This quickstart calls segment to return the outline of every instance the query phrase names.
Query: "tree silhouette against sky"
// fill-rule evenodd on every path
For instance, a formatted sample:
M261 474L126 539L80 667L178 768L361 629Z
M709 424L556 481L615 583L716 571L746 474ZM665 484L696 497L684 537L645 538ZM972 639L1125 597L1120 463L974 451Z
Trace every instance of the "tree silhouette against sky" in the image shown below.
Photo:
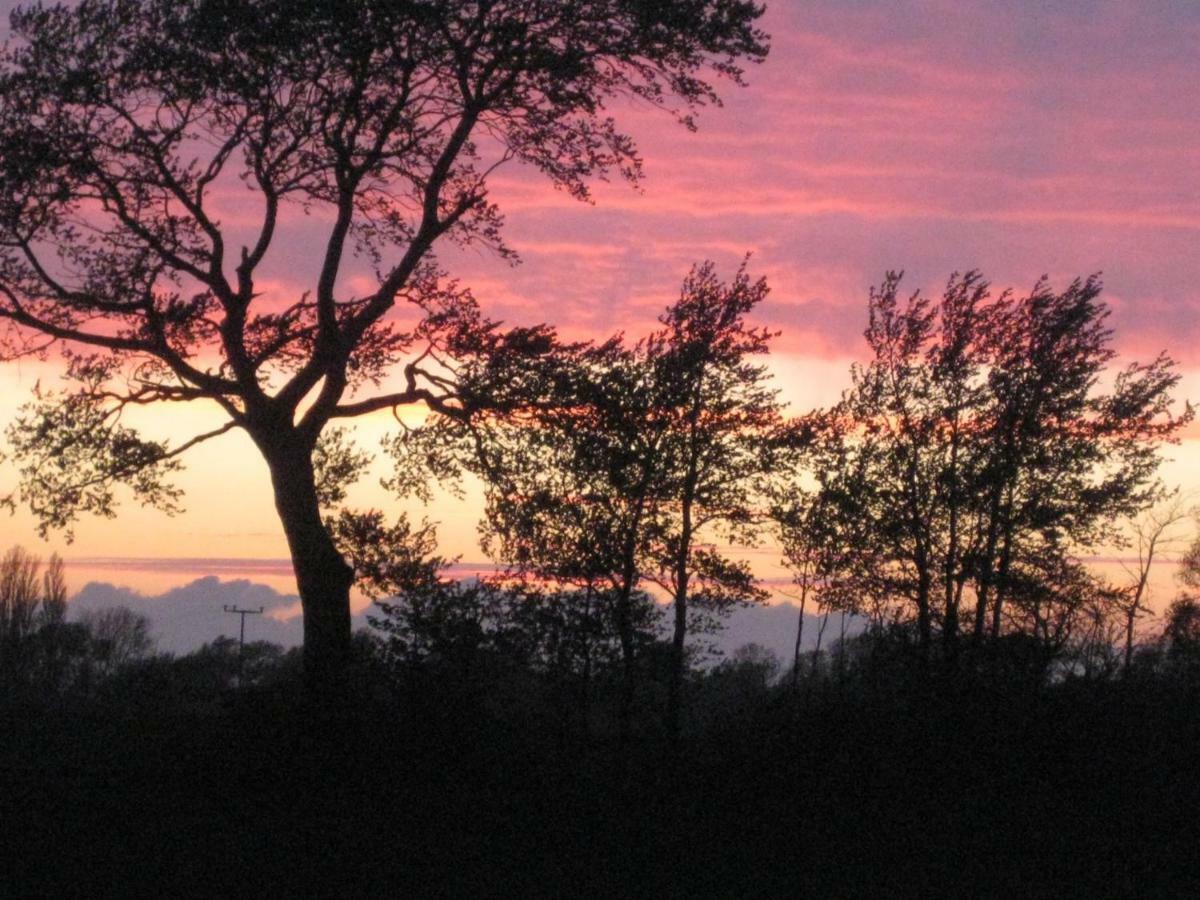
M543 394L554 399L517 420L510 416L464 428L453 417L435 416L427 428L401 436L392 451L412 468L434 461L435 469L469 468L487 481L486 512L481 527L485 549L508 565L544 579L581 587L585 598L599 585L610 593L624 669L623 724L628 725L633 699L637 644L637 591L653 585L671 602L673 612L666 724L671 735L679 735L689 634L709 629L734 606L767 599L746 562L731 559L717 542L755 543L764 521L759 509L774 470L784 468L782 407L763 362L775 333L749 324L748 317L769 292L765 280L751 280L744 262L730 282L721 282L711 262L690 271L676 300L659 317L660 328L630 346L619 338L559 355L563 365Z
M548 330L504 332L481 315L469 294L442 285L431 253L439 241L485 246L506 255L500 210L489 200L487 180L496 167L514 159L538 168L559 189L586 200L590 178L609 175L636 182L641 174L637 149L604 108L613 97L634 98L668 110L690 127L692 111L715 100L713 76L741 83L741 64L764 58L767 37L755 27L763 8L745 0L550 0L321 3L308 0L87 0L71 7L31 7L12 16L13 39L0 57L0 316L8 322L1 359L60 351L67 361L68 390L40 393L9 432L22 466L19 496L46 528L68 527L79 513L113 514L115 486L125 484L142 501L171 509L180 497L168 480L186 449L236 428L248 433L268 465L304 608L306 671L313 686L335 679L350 652L350 571L321 518L314 452L328 423L413 403L464 415L490 398L458 398L449 360L483 357L501 366L535 365L555 347ZM327 231L308 291L281 304L264 297L263 273L278 252L289 209L306 212ZM176 445L144 439L120 420L130 405L196 402L218 405L225 424ZM375 272L369 288L352 287L345 276L353 265ZM231 188L243 192L233 208L218 201Z
M1079 554L1118 541L1122 522L1152 504L1163 492L1157 474L1162 444L1175 441L1194 415L1189 405L1177 411L1172 394L1180 379L1175 363L1167 355L1115 369L1109 315L1098 278L1078 279L1059 292L1042 279L1025 297L1006 292L995 297L978 271L950 277L940 301L900 292L900 275L893 273L870 296L867 338L872 358L851 370L852 386L836 406L800 419L815 487L802 491L783 517L785 553L796 569L820 560L822 589L832 589L838 603L882 623L898 620L915 626L916 645L927 659L937 639L946 658L953 661L964 633L975 646L1013 630L1044 637L1053 617L1073 616L1100 587L1078 562ZM815 503L822 513L815 518L804 514Z

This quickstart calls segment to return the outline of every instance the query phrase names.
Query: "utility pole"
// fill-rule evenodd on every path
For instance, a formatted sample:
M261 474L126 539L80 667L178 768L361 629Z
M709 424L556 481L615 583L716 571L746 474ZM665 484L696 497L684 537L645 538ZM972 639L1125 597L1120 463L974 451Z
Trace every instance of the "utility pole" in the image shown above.
M245 624L246 616L251 615L262 614L264 610L263 605L256 609L243 609L239 608L235 605L223 605L223 610L227 613L238 614L240 618L239 648L238 665L237 684L240 689L243 678L244 646Z

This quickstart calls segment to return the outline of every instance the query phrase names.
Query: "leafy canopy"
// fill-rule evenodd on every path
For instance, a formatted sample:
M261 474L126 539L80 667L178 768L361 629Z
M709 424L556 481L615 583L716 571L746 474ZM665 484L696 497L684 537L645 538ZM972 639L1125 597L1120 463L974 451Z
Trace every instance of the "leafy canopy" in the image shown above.
M952 276L938 304L917 293L903 298L896 273L871 294L866 337L873 357L852 370L853 384L837 405L799 422L816 486L784 509L785 545L794 566L806 572L816 567L819 588L837 605L878 618L915 622L922 646L939 630L950 647L962 624L971 621L975 636L1000 635L1007 627L1048 636L1054 616L1072 615L1101 594L1073 555L1119 537L1119 520L1146 507L1161 493L1156 474L1161 443L1174 441L1192 411L1173 412L1171 394L1180 377L1166 355L1113 372L1112 334L1098 279L1076 280L1060 293L1041 280L1028 295L993 294L978 272Z
M49 528L68 525L78 511L111 513L114 485L127 483L143 501L169 506L178 498L165 483L177 456L194 443L243 427L266 454L283 438L309 451L328 422L411 403L463 411L447 361L485 355L538 358L553 344L546 330L503 332L481 315L469 294L441 281L431 251L442 240L486 246L511 256L501 237L502 216L488 192L488 176L513 159L534 167L567 193L586 200L590 179L610 175L637 182L642 170L636 147L605 108L618 97L663 107L690 127L694 110L717 100L711 77L741 81L742 66L766 55L766 36L754 26L763 9L747 0L357 0L85 0L74 5L34 5L12 14L12 40L0 53L0 320L0 360L45 353L56 343L72 347L68 392L38 397L8 434L17 454L26 460L20 491ZM216 404L226 423L179 445L145 441L120 420L131 405L200 400ZM287 256L287 238L300 212L323 237L318 251L302 261ZM269 298L265 287L282 269L309 284L297 297ZM367 282L345 278L354 259L375 276ZM57 451L74 447L83 465L59 465Z

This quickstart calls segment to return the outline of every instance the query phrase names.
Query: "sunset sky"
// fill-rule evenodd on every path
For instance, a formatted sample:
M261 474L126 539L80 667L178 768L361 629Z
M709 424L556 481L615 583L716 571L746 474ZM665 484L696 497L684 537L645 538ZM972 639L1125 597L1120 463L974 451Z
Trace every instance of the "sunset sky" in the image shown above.
M620 183L597 186L594 206L577 203L528 170L504 169L492 182L493 196L507 216L506 238L523 260L516 268L483 252L442 252L441 262L473 289L489 314L512 323L551 322L573 337L645 332L694 262L712 258L726 277L749 252L751 274L767 276L773 290L759 321L782 330L772 362L778 384L798 411L834 401L848 382L848 365L862 356L867 292L890 269L905 269L907 287L937 291L952 271L979 268L999 288L1027 289L1044 273L1059 287L1075 276L1102 271L1118 348L1124 359L1148 359L1165 348L1185 370L1179 397L1200 398L1200 29L1200 5L1190 0L1151 2L1055 0L773 0L764 21L773 43L768 62L749 71L747 89L724 88L725 107L705 110L693 135L652 109L620 108L615 111L640 144L647 170L641 191ZM56 549L72 560L73 587L92 577L157 592L209 572L234 573L290 592L285 543L271 502L265 467L245 438L234 435L201 447L187 462L187 514L173 518L126 503L115 521L81 521L74 544L40 541L27 514L0 519L0 545L19 543L43 555ZM295 220L274 266L271 290L294 297L310 286L321 222ZM480 560L474 541L475 504L444 501L426 512L441 525L445 553ZM7 422L38 379L52 382L53 368L27 363L0 365L0 421ZM211 410L148 411L141 420L152 434L182 437L215 421ZM1167 481L1200 489L1200 431L1194 429L1163 471ZM384 414L360 426L361 443L372 449L390 420ZM374 484L363 484L351 499L364 506L392 503ZM774 549L760 552L762 571L779 575ZM171 563L179 558L243 559L260 562ZM12 469L0 466L0 494L12 487ZM136 569L110 558L158 559ZM3 16L16 4L0 0Z

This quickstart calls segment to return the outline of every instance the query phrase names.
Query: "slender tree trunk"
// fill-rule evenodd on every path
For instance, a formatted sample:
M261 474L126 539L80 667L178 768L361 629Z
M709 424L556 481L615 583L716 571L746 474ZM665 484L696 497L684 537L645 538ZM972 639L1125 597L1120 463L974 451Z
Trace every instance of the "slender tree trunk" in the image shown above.
M847 672L847 649L846 645L847 623L847 614L844 608L840 611L839 632L836 667L837 665L837 679L839 684L844 683Z
M1145 595L1149 576L1154 559L1157 544L1161 535L1172 522L1172 518L1167 518L1150 537L1144 553L1139 542L1139 578L1132 598L1126 613L1126 623L1125 644L1123 658L1123 674L1127 677L1131 670L1137 614L1142 608L1142 600Z
M674 588L674 629L672 639L672 661L669 684L667 716L667 730L672 740L677 742L681 733L682 691L685 662L689 592L689 567L691 543L693 539L693 511L699 474L697 454L695 446L699 397L694 402L690 439L688 465L682 496L679 541L676 556L673 576Z
M631 736L632 722L632 711L636 687L635 655L631 629L629 625L629 595L624 590L618 600L618 622L619 636L622 652L622 680L619 710L619 732L622 743L627 742Z
M616 626L622 654L623 674L618 715L619 733L622 744L627 743L631 735L632 715L636 682L636 651L631 607L632 595L638 580L638 550L641 525L646 503L646 493L651 473L644 471L638 490L632 516L625 534L622 549L622 567L615 605Z
M817 634L812 663L811 672L814 679L819 675L819 668L822 650L823 636L827 627L830 615L830 611L827 607L823 616ZM818 610L820 609L820 605L818 605Z
M1003 589L1007 579L1011 562L1012 544L1011 528L1005 532L998 573L999 583L996 590L992 613L991 637L993 641L998 640L1001 634L1004 597Z
M287 538L302 606L304 638L303 651L305 685L311 695L335 698L346 687L351 645L350 589L353 583L353 569L342 557L322 520L316 491L311 449L292 436L274 436L262 442L270 471L276 508Z
M621 586L616 599L615 609L617 630L622 654L622 681L618 714L619 733L622 743L628 742L631 734L632 715L636 678L636 665L632 623L631 618L631 596L634 582L633 561L627 558Z
M947 658L952 665L952 669L956 672L960 661L959 654L961 647L962 630L963 598L965 586L969 574L961 568L955 577L953 600L953 608L955 612L955 634L953 640L947 645Z
M688 604L688 585L687 548L690 544L690 503L685 503L685 518L684 533L675 572L674 621L672 641L671 668L669 678L666 724L668 734L672 741L678 742L681 730L682 688L685 662Z
M987 630L987 615L995 569L995 557L999 537L998 506L995 503L989 513L988 534L981 566L978 577L976 603L972 641L976 647L980 646Z
M594 582L589 580L586 587L585 600L585 614L583 651L583 667L581 679L581 718L582 732L585 743L590 741L591 735L592 657L594 628L593 608Z
M946 659L949 664L953 664L957 654L958 645L957 641L959 628L959 620L958 599L951 585L946 594L946 604L943 622L943 647Z
M999 473L994 475L989 495L987 514L987 536L978 583L973 642L978 648L987 633L987 614L997 573L997 555L1002 529L1007 533L1010 529L1008 521L1011 517L1013 497L1013 483L1020 473L1014 468L1019 457L1017 440L1010 425L1006 429L1000 458L1002 465Z
M633 525L626 536L622 566L622 578L616 604L617 629L622 653L623 673L619 712L619 731L621 742L626 744L631 736L633 703L635 694L636 674L635 647L631 605L633 592L637 577L636 540L641 519L642 503L640 498L635 510Z
M921 659L925 662L929 662L932 643L932 619L930 605L930 597L933 579L925 564L921 562L918 574L917 596L918 620L918 636Z
M667 710L667 730L672 740L678 740L681 728L682 688L685 658L687 625L688 598L685 579L684 585L674 598L674 626L672 638L672 651Z
M950 480L951 486L948 541L943 575L944 581L943 647L947 663L953 667L957 654L957 643L959 628L959 595L955 589L960 561L960 512L958 458L960 441L957 414L953 423L953 439L950 464Z
M1124 676L1128 677L1131 672L1136 618L1138 608L1136 604L1130 606L1126 611L1125 643L1123 657L1123 666L1122 671Z
M798 690L802 651L802 644L804 629L807 598L807 588L801 587L800 607L794 651L792 675L792 688L794 692Z

